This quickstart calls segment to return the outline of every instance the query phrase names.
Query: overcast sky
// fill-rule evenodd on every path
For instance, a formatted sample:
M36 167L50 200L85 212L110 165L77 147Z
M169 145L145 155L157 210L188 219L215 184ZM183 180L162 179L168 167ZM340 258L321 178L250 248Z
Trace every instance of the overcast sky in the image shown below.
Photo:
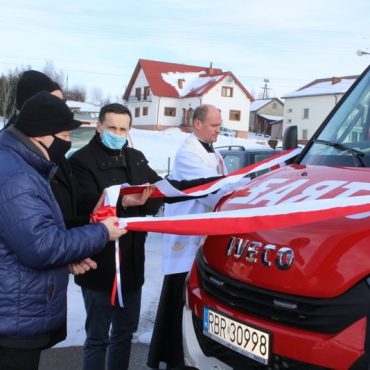
M211 61L214 67L232 71L236 76L254 96L261 94L265 79L269 79L268 85L274 95L281 96L296 89L317 78L360 74L370 63L370 56L357 56L356 51L360 49L370 52L370 0L364 0L279 0L252 1L248 0L144 0L138 1L110 0L0 0L0 38L1 42L0 73L16 67L30 66L41 71L48 61L52 61L57 71L63 71L68 78L68 86L83 85L89 93L93 87L100 87L105 95L109 94L112 99L122 95L139 58L209 67Z

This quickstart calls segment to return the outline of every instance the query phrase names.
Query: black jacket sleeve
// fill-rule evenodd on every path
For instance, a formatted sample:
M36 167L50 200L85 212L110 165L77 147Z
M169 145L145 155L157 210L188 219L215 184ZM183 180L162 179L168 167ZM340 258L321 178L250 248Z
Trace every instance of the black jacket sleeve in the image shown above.
M226 176L214 176L216 177L201 178L190 180L183 180L179 181L177 180L167 179L172 186L179 190L185 190L194 187L210 183L214 181L219 180L225 177ZM163 202L168 203L175 203L192 199L202 198L206 196L205 194L204 196L190 197L180 197L164 198Z

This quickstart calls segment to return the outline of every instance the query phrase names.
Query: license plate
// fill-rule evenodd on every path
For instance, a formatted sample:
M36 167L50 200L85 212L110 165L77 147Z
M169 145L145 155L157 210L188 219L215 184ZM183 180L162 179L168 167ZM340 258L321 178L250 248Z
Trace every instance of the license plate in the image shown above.
M243 323L229 318L204 306L203 313L203 333L218 342L247 357L266 365L269 364L271 343L270 333L261 330Z

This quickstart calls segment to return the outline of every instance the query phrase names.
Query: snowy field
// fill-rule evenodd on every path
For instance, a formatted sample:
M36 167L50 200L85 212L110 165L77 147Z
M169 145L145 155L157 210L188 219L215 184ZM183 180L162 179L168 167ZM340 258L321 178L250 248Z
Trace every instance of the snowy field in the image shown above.
M134 342L146 343L150 342L151 336L163 278L161 271L162 234L150 233L147 240L146 247L145 283L143 288L141 313L139 327L137 332L134 337ZM162 176L166 175L168 170L168 162L172 165L176 151L188 135L177 129L171 129L161 132L155 132L143 130L131 129L131 136L134 147L142 151L149 161L150 166L154 169ZM82 345L85 337L84 328L85 315L80 287L73 283L73 278L71 275L68 293L68 334L66 340L58 344L59 347L65 347L75 345ZM259 137L253 137L248 140L228 137L220 135L218 140L215 146L234 145L242 145L246 147L267 147L267 139Z

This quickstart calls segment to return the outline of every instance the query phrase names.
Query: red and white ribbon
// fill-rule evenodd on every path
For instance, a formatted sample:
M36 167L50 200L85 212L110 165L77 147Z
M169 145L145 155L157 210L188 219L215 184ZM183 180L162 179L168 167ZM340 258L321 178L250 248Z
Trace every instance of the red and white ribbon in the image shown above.
M341 217L347 216L370 211L370 196L352 196L354 197L342 198L322 199L263 207L189 215L183 215L168 217L137 217L120 219L120 226L132 231L140 231L155 232L188 235L232 235L271 229L275 229L295 226Z
M207 195L218 190L226 185L234 185L242 181L253 173L268 169L273 169L279 167L288 160L296 156L301 152L301 148L290 149L277 155L251 165L233 172L219 180L216 180L207 184L202 185L181 191L175 188L165 179L159 181L153 184L155 188L151 198L176 197L197 197ZM126 183L121 185L120 195L139 193L149 185L138 185L132 186ZM110 188L106 188L108 193ZM113 188L117 186L116 184Z
M109 188L109 191L105 191L105 197L103 206L96 210L91 216L91 220L94 222L99 222L108 217L116 216L116 206L118 199L120 191L121 185L114 185ZM120 263L121 259L121 253L119 245L119 239L115 239L115 268L116 272L111 295L111 304L115 306L116 296L118 297L118 302L120 307L124 307L124 305L121 286L122 286L121 279Z
M251 228L247 229L244 223L246 218L254 217L252 211L252 215L244 214L243 211L232 211L232 213L223 212L171 217L155 218L144 217L120 219L120 225L132 231L152 231L176 234L197 235L211 235L248 232ZM226 185L232 185L237 186L244 183L247 176L258 171L275 168L280 166L286 161L300 153L301 149L297 148L282 153L252 165L236 171L223 178L204 185L198 186L184 191L180 191L175 188L165 179L154 184L155 188L151 198L192 196L197 197L207 195L220 189ZM96 211L92 218L93 220L98 221L116 214L116 206L119 195L139 193L149 185L131 186L127 184L115 185L105 189L105 196L104 205ZM113 306L117 295L119 306L124 307L121 284L120 262L121 258L118 239L115 242L115 260L116 274L111 297L111 302ZM228 227L224 228L227 220ZM253 231L259 230L252 227ZM275 228L277 223L273 223Z

